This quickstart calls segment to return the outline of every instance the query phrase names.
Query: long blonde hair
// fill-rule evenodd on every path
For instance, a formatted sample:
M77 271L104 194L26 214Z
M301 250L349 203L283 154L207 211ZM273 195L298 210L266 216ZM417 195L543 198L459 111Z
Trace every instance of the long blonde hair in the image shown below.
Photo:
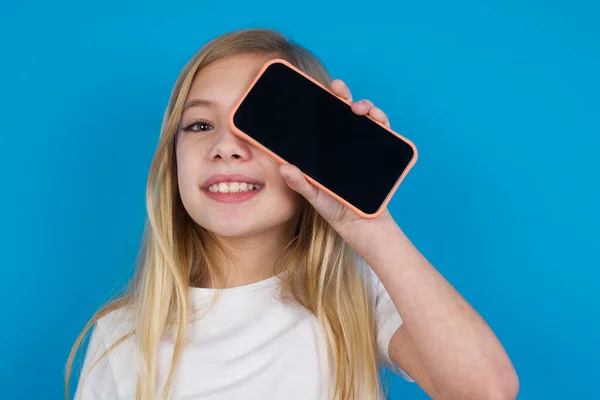
M182 354L189 310L188 291L191 285L207 277L213 282L219 282L217 260L224 255L211 234L195 223L184 209L178 190L175 151L175 142L184 103L195 75L203 68L215 61L234 54L249 53L285 59L328 87L331 81L329 74L314 55L277 32L266 29L247 29L228 33L215 38L202 47L185 66L175 82L163 120L159 141L149 172L146 195L147 219L136 271L124 294L100 309L90 320L78 337L70 353L66 368L66 399L69 400L69 380L75 355L87 333L100 318L123 307L132 307L136 316L133 330L109 347L101 357L129 338L135 338L140 364L135 400L152 400L156 392L157 353L162 337L173 328L176 339L169 373L162 394L166 399L171 389L176 365ZM377 398L380 388L372 304L364 278L356 263L355 253L321 216L312 207L305 205L295 236L281 256L281 269L288 272L281 286L283 292L315 315L331 354L332 398L341 400Z

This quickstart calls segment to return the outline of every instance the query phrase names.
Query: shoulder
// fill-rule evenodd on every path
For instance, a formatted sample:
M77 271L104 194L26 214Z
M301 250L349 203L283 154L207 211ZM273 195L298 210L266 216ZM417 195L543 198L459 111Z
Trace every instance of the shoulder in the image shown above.
M133 355L131 342L124 342L119 339L127 336L133 329L134 314L132 310L124 307L111 311L97 319L92 327L90 336L80 373L76 391L75 398L113 399L118 397L118 391L123 383L133 381L133 379L122 379L133 371L131 361ZM116 343L120 345L113 347Z
M123 307L113 310L99 318L96 322L93 331L93 335L103 342L106 347L109 347L124 337L130 334L135 328L135 314L133 308L129 306L123 306Z
M86 352L86 358L95 361L102 361L105 365L106 370L111 370L115 376L122 376L124 372L122 368L131 365L131 360L136 357L135 352L136 349L134 336L135 328L135 311L131 308L125 306L109 312L98 319L93 326Z
M385 289L382 284L379 278L367 262L359 255L355 253L355 258L356 266L369 294L373 301L376 301L378 296L382 294L382 290L385 291Z
M375 308L376 318L383 318L394 317L397 323L401 324L401 320L389 294L378 276L362 257L356 254L357 267L366 286L367 290Z
M391 340L394 335L403 324L403 321L397 309L385 287L377 275L364 259L357 255L357 267L364 278L371 301L375 326L376 344L379 358L382 365L410 381L413 381L408 375L393 362L389 354L389 345Z

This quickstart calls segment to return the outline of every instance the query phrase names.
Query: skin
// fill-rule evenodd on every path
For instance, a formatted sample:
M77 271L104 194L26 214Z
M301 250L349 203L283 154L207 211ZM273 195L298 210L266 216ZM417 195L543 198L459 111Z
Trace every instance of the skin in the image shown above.
M215 104L190 108L184 112L182 126L196 118L203 117L211 122L213 129L202 133L183 133L177 145L180 190L185 207L196 222L218 235L238 262L236 270L242 271L226 283L231 286L249 283L272 275L272 261L292 236L300 208L300 196L307 200L372 268L384 284L404 322L392 337L389 347L390 357L412 377L425 392L434 399L497 400L516 399L519 387L518 377L503 347L485 321L428 261L410 241L387 210L375 219L363 219L307 181L295 166L279 165L267 156L235 136L229 129L227 119L234 105L255 76L265 60L250 54L220 60L199 73L193 84L189 99L206 98ZM245 204L223 205L207 199L197 186L214 172L243 172L265 181L265 190ZM342 80L334 80L330 89L340 97L352 103L352 110L358 115L368 115L390 128L390 123L385 113L368 100L353 102L350 90Z
M235 274L230 271L224 271L224 275L228 276L225 287L231 287L251 283L273 275L273 261L292 238L301 207L301 196L289 187L279 172L279 164L265 153L237 137L231 132L228 121L231 110L255 77L266 60L253 55L237 55L216 61L200 71L194 78L186 105L201 99L205 101L185 109L182 116L176 150L180 194L185 208L196 223L215 234L233 259L235 264ZM253 198L243 203L229 204L220 203L211 199L200 189L200 185L213 174L229 174L234 173L243 174L264 183L264 188ZM209 286L212 282L205 282L203 286Z

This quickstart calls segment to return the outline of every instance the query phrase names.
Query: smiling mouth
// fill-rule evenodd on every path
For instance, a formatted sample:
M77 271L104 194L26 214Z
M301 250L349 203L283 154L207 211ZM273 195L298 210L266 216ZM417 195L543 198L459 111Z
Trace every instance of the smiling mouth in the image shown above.
M253 184L245 182L218 182L202 189L202 192L211 200L221 203L241 203L251 199L258 195L264 187L264 185L258 184Z
M263 185L256 184L243 182L222 182L210 185L206 190L212 193L237 193L257 191L261 189Z

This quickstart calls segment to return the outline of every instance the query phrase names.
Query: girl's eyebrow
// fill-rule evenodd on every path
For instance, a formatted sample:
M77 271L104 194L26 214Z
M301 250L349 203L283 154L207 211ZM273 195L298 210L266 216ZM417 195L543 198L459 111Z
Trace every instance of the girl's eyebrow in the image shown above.
M188 109L188 108L197 107L205 107L212 108L216 106L216 104L214 101L201 98L197 98L197 99L188 100L184 106L184 111Z

